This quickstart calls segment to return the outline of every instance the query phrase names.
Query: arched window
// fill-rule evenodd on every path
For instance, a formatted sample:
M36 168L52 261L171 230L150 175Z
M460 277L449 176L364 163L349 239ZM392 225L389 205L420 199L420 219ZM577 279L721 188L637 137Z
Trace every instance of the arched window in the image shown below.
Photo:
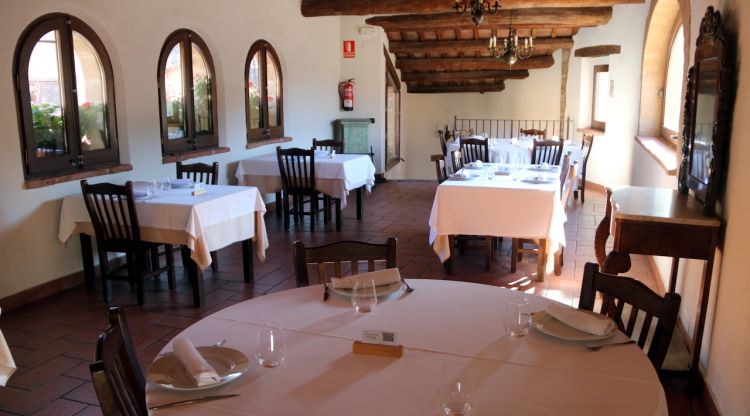
M65 14L50 14L39 18L26 28L19 41L14 55L14 76L25 172L27 178L48 177L120 164L117 138L113 78L111 64L102 42L93 30L79 19Z
M283 137L284 133L283 100L283 80L278 57L273 47L267 42L263 40L258 40L251 47L246 62L245 71L247 138L248 142L260 141Z
M212 58L205 42L195 33L186 29L181 29L174 32L167 38L160 54L158 70L158 79L160 103L161 135L163 154L177 154L200 149L218 147L218 135L216 127L217 113L216 105L215 74Z
M665 83L663 91L664 99L664 106L662 116L662 137L669 138L678 135L680 124L680 113L683 101L682 90L684 66L684 39L683 26L680 24L677 28L672 39L666 71Z

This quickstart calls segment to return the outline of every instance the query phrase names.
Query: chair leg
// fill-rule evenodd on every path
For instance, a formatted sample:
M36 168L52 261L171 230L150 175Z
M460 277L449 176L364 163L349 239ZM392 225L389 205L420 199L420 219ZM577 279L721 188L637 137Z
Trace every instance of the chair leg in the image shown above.
M158 246L155 246L150 250L149 257L150 255L151 271L155 271L159 269L159 253ZM160 275L155 273L154 277L158 277Z
M449 258L444 262L444 266L446 270L447 275L453 275L453 266L454 256L455 236L451 235L447 238L449 238Z
M107 256L105 251L104 253L100 252L99 254L100 270L102 285L102 290L104 303L107 304L109 303L109 296L106 277L108 274L108 263L106 260Z
M547 241L546 239L540 239L539 242L538 262L537 273L537 277L539 281L544 281L545 274L546 270L546 265L548 252Z
M515 273L517 268L518 258L519 239L517 238L513 238L512 241L511 263L511 273Z
M172 244L165 244L165 253L166 263L168 268L167 272L168 278L168 285L170 291L174 291L176 286L175 276L174 259L174 250Z
M275 204L276 217L278 218L282 217L283 213L282 200L282 191L278 191L275 193L276 199L276 206Z
M288 197L285 192L284 194L283 192L283 199L282 203L283 207L284 225L284 230L289 230L290 226L290 212L289 201Z
M323 203L324 225L328 224L330 220L331 211L330 210L330 197L324 193L323 198Z
M315 195L310 198L310 231L314 233L315 227L315 223L317 218L318 196L316 193Z
M218 252L213 250L210 254L212 260L211 267L213 271L219 271Z
M336 231L340 233L342 226L342 217L341 200L338 198L335 199L336 217Z

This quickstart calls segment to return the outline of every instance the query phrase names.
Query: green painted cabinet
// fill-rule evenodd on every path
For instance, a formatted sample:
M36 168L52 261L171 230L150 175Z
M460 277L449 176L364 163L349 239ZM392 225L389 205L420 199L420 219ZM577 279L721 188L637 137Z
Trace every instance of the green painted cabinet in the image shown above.
M368 142L368 129L370 124L374 123L374 119L339 119L334 121L334 139L338 141L343 141L344 145L343 149L344 153L369 153L370 149Z

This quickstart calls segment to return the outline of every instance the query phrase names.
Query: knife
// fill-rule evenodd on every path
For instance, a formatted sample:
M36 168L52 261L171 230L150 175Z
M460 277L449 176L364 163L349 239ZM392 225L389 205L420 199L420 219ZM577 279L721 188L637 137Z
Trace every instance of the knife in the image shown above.
M216 395L208 396L192 399L182 400L148 407L149 410L155 410L173 407L196 403L218 400L239 396L239 394L225 394L223 395Z

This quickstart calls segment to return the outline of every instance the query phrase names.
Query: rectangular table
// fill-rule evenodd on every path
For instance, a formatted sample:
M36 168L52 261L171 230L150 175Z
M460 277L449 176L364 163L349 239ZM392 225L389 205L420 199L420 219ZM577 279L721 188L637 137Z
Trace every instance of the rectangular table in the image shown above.
M375 168L368 155L354 154L337 154L331 157L322 153L316 153L315 161L316 190L342 201L342 207L346 207L349 191L356 189L357 207L357 219L362 220L362 187L370 191L375 182ZM279 208L280 198L279 193L282 187L281 179L276 153L255 156L240 161L235 175L240 185L256 186L262 194L277 193L277 216L282 212Z
M251 282L253 277L252 240L256 238L256 254L261 261L265 261L265 251L269 246L263 217L266 211L265 206L257 188L219 185L207 185L205 195L192 196L192 189L171 189L147 201L136 201L136 208L143 241L183 245L183 261L189 253L188 272L193 285L194 303L196 307L203 305L203 292L202 271L212 263L210 253L238 241L242 242L243 247L244 277L246 282ZM61 209L58 237L63 244L74 234L80 234L84 271L87 287L92 288L94 284L94 269L91 238L95 234L82 194L77 194L64 197Z
M493 163L516 164L531 164L531 154L534 140L526 139L494 138L488 138L489 154L489 162ZM582 167L582 150L581 145L570 141L565 141L563 148L563 156L570 152L571 154L571 164L576 160ZM452 167L452 153L460 148L459 144L454 140L447 143L448 148L447 164Z
M436 192L429 221L430 231L429 241L443 263L451 256L449 237L453 235L469 235L541 239L540 244L548 246L552 253L565 244L564 224L567 219L560 197L560 167L554 167L548 172L534 171L534 165L518 165L488 164L493 172L499 168L511 171L511 175L494 175L488 180L485 170L463 170L471 175L481 175L469 180L448 180L439 185ZM551 182L542 184L525 182L539 175L550 178ZM546 268L546 258L539 258L539 278L543 278Z

